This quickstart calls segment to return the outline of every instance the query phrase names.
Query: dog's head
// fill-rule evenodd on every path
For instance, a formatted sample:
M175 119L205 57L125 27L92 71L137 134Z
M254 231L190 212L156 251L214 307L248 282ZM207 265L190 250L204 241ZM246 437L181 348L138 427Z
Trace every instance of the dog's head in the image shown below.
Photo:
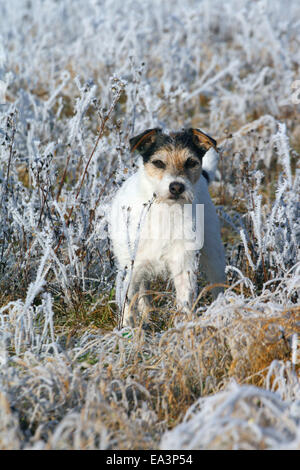
M209 136L198 129L189 129L168 134L164 134L160 128L149 129L138 135L130 139L131 152L138 151L143 158L145 176L151 183L153 187L153 191L159 200L168 201L176 201L191 202L193 199L193 189L202 172L202 159L206 152L212 147L216 148L216 141Z

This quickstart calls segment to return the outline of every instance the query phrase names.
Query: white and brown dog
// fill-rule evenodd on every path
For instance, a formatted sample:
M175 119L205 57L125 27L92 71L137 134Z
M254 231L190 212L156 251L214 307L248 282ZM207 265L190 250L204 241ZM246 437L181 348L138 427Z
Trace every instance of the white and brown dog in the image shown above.
M148 130L130 140L131 151L137 151L140 155L138 171L128 178L117 192L112 202L109 225L113 251L118 263L118 271L116 295L121 310L122 324L131 326L135 325L136 313L148 314L152 307L148 297L149 281L158 275L171 276L175 286L177 306L185 311L189 311L196 296L196 280L199 267L199 249L201 269L206 273L209 283L225 283L225 256L220 234L219 220L208 190L208 183L214 179L219 157L216 147L216 141L198 129L190 129L168 134L157 128ZM216 296L222 289L216 286L212 292ZM195 209L204 207L204 213Z

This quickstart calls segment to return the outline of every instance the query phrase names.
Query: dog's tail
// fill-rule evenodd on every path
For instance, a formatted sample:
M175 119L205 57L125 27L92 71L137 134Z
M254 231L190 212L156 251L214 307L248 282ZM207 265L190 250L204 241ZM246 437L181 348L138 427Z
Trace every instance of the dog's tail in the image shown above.
M216 175L218 172L217 167L219 160L219 153L214 149L216 148L211 147L205 154L202 161L202 172L203 176L207 179L208 184L215 180Z

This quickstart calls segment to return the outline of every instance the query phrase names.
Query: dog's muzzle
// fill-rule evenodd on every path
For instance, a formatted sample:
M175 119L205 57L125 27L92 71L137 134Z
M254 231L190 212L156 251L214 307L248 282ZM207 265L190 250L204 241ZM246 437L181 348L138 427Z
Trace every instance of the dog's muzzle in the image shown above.
M185 186L183 183L177 182L171 182L169 186L169 191L173 198L179 198L181 194L185 191Z

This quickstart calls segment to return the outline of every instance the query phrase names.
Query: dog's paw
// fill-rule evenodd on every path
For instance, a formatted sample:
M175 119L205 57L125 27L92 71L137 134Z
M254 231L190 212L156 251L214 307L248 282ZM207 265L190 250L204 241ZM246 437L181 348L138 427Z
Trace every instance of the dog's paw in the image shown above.
M188 302L184 302L182 303L178 303L177 306L178 310L183 313L188 315L189 314L193 313L192 312L190 305L189 306Z

